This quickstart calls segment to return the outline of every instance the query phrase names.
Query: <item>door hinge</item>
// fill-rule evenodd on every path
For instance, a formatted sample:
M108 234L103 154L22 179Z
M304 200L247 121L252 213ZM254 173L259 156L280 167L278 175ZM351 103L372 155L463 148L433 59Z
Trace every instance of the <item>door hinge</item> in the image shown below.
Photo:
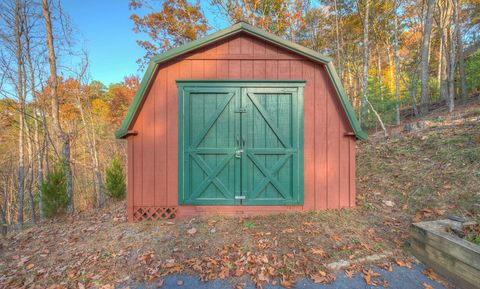
M234 111L236 113L246 113L247 112L246 108L243 107L238 110Z
M235 196L235 199L239 200L243 200L246 199L246 196L242 195L244 196Z

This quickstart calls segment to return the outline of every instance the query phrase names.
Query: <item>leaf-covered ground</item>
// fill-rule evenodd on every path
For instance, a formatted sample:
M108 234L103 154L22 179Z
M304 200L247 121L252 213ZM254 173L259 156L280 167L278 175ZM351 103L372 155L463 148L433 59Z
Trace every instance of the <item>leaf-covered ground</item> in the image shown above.
M389 287L369 266L374 265L390 270L395 262L398 266L409 267L411 261L409 253L408 230L412 222L455 214L478 218L480 210L480 105L472 105L454 117L433 117L425 121L426 128L421 131L409 133L399 133L392 140L379 142L374 135L369 142L359 144L357 167L358 191L357 207L352 209L239 218L215 216L157 222L126 223L125 203L113 204L104 210L80 214L58 220L52 220L0 239L0 288L42 288L50 286L57 288L110 287L115 284L128 284L134 282L153 282L160 287L163 276L176 273L196 274L203 280L230 278L241 288L246 281L251 280L259 287L268 282L290 288L298 278L309 277L315 282L326 283L334 281L334 270L340 268L349 276L360 271L366 283ZM427 277L440 279L435 273L427 271Z

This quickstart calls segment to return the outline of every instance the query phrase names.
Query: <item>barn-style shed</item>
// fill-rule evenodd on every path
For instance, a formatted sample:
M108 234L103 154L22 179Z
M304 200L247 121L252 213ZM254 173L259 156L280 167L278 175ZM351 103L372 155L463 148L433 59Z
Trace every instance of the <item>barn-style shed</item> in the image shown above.
M365 139L366 135L361 129L330 58L242 22L223 30L166 52L153 58L116 137L127 139L128 153L128 216L130 221L212 213L229 214L260 214L276 212L317 210L355 206L355 139Z

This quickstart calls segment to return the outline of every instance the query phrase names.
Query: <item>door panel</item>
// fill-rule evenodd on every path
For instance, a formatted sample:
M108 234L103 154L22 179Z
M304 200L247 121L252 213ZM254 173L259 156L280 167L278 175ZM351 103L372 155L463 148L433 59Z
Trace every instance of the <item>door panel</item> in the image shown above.
M298 119L298 88L270 88L243 88L242 93L242 106L246 111L242 116L242 137L245 141L245 155L242 159L242 190L246 197L242 204L253 205L271 205L296 204L300 203L299 172L299 165L298 161L300 149L299 144L300 131Z
M270 85L256 88L255 83L234 83L227 85L217 84L210 86L180 86L179 115L179 153L179 204L230 205L297 205L303 203L303 153L302 149L303 129L303 116L302 87L277 87Z
M239 88L197 88L195 89L184 89L183 102L184 108L183 123L185 127L184 138L184 149L183 158L184 162L183 181L183 203L188 204L235 204L234 193L240 191L240 182L239 178L240 162L234 158L236 145L235 141L240 131L239 126L239 119L235 117L235 110L239 105Z

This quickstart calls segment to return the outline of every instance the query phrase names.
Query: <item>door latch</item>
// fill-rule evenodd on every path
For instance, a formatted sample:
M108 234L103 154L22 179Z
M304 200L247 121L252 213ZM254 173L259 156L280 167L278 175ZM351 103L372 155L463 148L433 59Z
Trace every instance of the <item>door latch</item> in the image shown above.
M246 199L246 196L242 195L243 196L235 196L235 199L239 200L243 200Z
M242 149L237 149L235 152L235 158L240 158L242 157L242 153L245 151Z

